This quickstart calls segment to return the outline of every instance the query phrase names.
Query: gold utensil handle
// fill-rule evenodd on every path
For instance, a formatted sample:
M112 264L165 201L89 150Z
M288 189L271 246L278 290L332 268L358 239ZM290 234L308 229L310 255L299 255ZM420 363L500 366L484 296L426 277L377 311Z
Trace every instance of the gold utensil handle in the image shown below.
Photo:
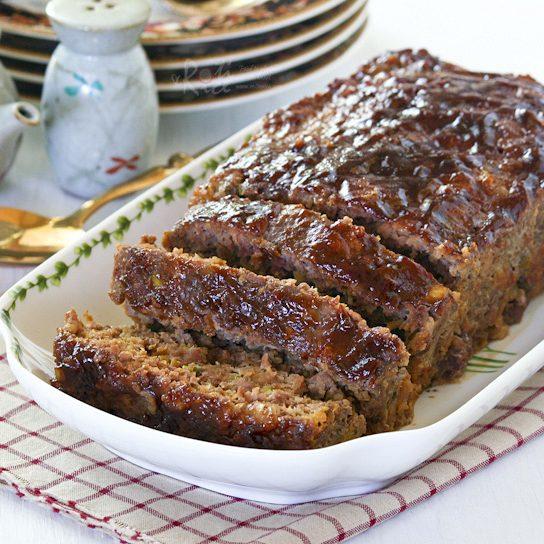
M126 182L113 187L97 197L84 202L81 207L72 214L66 217L64 221L69 225L83 227L84 223L99 209L106 204L116 199L141 191L150 187L161 181L181 168L193 160L193 157L182 153L176 153L169 158L167 165L154 167L140 175Z

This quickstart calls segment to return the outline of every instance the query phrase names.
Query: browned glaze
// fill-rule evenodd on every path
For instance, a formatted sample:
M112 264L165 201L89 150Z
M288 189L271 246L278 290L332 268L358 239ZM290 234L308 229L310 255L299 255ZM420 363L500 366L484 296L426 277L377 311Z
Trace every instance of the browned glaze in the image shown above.
M196 196L201 199L229 194L303 204L336 217L347 215L379 232L391 245L412 253L429 248L427 258L446 259L451 262L463 259L469 251L493 242L500 229L513 226L544 186L542 150L544 146L544 88L530 77L471 72L433 57L428 52L407 50L382 56L364 66L352 77L332 83L326 93L302 100L267 117L262 130L228 161L207 187Z
M54 351L57 364L54 386L75 397L96 407L137 423L160 430L188 437L236 446L276 449L305 449L325 446L360 436L364 431L364 417L355 415L346 400L329 402L326 408L315 409L315 416L303 418L288 412L282 413L269 407L259 408L259 404L236 403L213 392L176 379L175 370L168 372L147 366L135 369L129 366L117 349L94 345L92 341L61 329L56 337Z
M330 368L351 380L361 380L372 384L387 366L404 366L407 361L407 354L401 341L384 328L369 328L360 316L333 298L322 296L307 286L256 274L247 270L228 267L216 259L199 259L176 251L172 253L145 244L137 247L120 247L117 252L111 296L116 303L125 302L132 311L178 329L194 329L209 335L223 334L237 341L243 341L252 346L261 346L284 350L300 358L314 361L316 365Z
M398 327L412 331L420 330L429 316L434 317L443 310L454 312L455 304L451 291L440 284L421 266L410 259L387 250L376 237L367 233L363 227L354 225L348 218L332 222L325 216L298 205L288 205L267 201L254 201L232 197L226 197L218 201L212 201L192 207L165 238L167 249L177 247L207 255L217 255L227 260L231 258L262 273L294 275L312 282L322 291L344 293L356 310L363 308L367 315L378 314L386 317L385 321L395 320Z

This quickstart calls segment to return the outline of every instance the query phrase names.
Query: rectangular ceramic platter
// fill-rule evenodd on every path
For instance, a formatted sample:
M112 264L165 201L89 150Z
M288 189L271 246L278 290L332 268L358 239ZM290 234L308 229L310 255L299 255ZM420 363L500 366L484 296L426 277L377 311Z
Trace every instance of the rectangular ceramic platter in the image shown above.
M513 327L505 340L493 344L470 363L469 370L459 383L437 387L423 394L416 405L416 415L412 424L400 431L364 437L324 449L305 451L260 450L221 445L172 435L137 425L93 408L53 388L48 382L54 366L51 351L53 338L66 310L73 307L80 313L87 309L99 322L116 324L128 322L122 310L110 301L107 294L116 242L136 243L142 234L154 234L159 237L176 222L186 209L190 185L204 182L218 164L250 134L259 129L256 123L210 151L124 207L90 231L77 243L57 254L29 274L0 299L1 329L6 342L9 363L17 378L39 405L57 418L125 458L143 467L229 495L272 503L290 503L369 492L384 486L422 462L478 419L544 364L544 296L531 303L521 324Z

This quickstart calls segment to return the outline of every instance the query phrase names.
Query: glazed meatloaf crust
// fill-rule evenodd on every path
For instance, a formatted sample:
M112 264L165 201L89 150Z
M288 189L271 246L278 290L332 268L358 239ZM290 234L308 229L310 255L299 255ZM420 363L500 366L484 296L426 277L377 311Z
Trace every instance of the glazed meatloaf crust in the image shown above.
M307 380L304 376L276 369L271 363L274 355L246 352L237 347L217 348L210 340L200 345L188 334L176 337L165 332L151 332L139 327L118 328L101 326L89 319L84 324L72 310L67 314L65 326L59 329L53 350L57 361L55 386L73 396L96 407L146 426L184 436L226 444L261 448L300 449L322 447L361 436L365 431L365 417L356 413L351 402L344 398L336 400L315 400L308 395Z
M340 295L343 302L359 313L372 325L385 325L404 339L410 355L409 371L413 382L425 388L441 373L441 364L451 343L457 324L457 304L453 293L439 283L422 267L410 259L387 250L376 237L367 233L363 227L355 226L349 217L333 222L325 216L298 205L284 205L280 203L227 197L192 207L170 232L165 233L164 244L168 250L179 248L207 257L216 256L226 260L231 266L241 266L262 274L268 274L283 278L293 277L316 287L321 294Z
M299 204L325 214L333 220L347 216L377 235L388 248L414 258L450 289L459 292L462 327L449 363L452 375L460 371L469 354L490 340L504 336L510 323L518 321L529 298L543 289L542 256L544 252L543 205L544 87L529 77L472 72L442 61L424 51L407 50L375 58L350 78L333 82L327 92L303 99L266 117L262 128L225 163L206 185L196 191L194 202L216 200L226 195Z
M385 328L369 328L360 316L335 298L323 296L307 285L256 274L246 269L231 267L218 258L206 259L185 254L180 250L166 251L148 243L137 246L120 246L116 253L111 292L112 300L118 304L124 303L127 313L136 320L153 325L157 323L171 331L192 330L230 342L242 344L250 349L273 349L281 352L291 370L312 375L314 390L324 396L339 391L352 399L358 411L365 415L369 432L393 429L409 421L418 390L412 383L407 370L408 354L401 340Z

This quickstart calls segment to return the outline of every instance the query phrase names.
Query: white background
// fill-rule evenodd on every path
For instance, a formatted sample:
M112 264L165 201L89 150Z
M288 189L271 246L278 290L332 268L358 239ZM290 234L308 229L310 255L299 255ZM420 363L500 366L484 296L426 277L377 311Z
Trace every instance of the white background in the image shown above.
M326 79L348 73L352 68L384 50L408 47L425 47L433 53L472 69L526 73L544 81L544 39L542 30L544 19L544 0L371 0L369 25L355 54ZM534 544L544 542L544 439L537 439L445 492L350 541L359 544L438 544L442 543L479 544ZM161 161L171 153L180 150L191 153L234 132L262 114L324 85L327 81L317 81L298 90L272 98L223 111L163 117L157 161ZM0 491L0 544L81 544L114 542L110 538L14 496L10 491ZM24 207L45 214L65 214L80 205L80 201L57 190L52 180L39 129L28 134L14 169L0 188L0 205ZM28 270L20 267L0 267L0 293ZM102 215L112 210L111 205Z

